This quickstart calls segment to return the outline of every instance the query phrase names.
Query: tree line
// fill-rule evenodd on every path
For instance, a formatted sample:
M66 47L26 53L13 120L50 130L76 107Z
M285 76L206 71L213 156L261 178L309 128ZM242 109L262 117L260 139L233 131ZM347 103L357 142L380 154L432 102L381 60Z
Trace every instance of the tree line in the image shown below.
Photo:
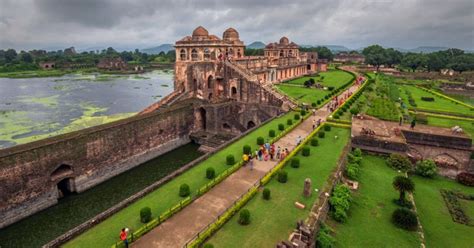
M414 71L418 70L433 71L439 71L442 69L452 69L461 73L465 71L474 70L474 53L465 53L462 49L451 48L444 51L440 51L429 53L412 53L414 52L403 53L392 48L384 48L379 45L372 45L363 49L362 53L365 57L365 63L375 66L378 70L380 66L393 67L398 64L402 68L408 68Z
M132 64L166 63L173 63L175 59L175 51L162 52L158 54L149 54L141 52L137 49L134 51L125 51L119 52L110 47L101 51L88 51L77 53L65 52L65 50L52 51L38 50L22 51L18 52L14 49L0 50L0 72L4 72L39 69L38 64L42 62L55 62L56 66L59 67L69 64L96 64L103 58L120 58L125 61Z

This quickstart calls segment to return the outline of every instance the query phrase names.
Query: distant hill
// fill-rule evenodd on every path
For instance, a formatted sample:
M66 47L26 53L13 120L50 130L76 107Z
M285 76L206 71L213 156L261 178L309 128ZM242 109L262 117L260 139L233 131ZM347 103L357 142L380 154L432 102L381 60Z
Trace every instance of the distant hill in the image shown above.
M352 50L344 46L338 45L300 45L301 47L308 48L317 47L319 46L323 47L327 47L331 52L336 53L346 51L350 51Z
M254 41L256 42L253 42L250 44L246 46L246 48L253 49L262 49L266 46L265 45L263 42L259 41Z
M444 47L426 46L421 46L416 48L410 49L408 50L411 52L420 53L429 53L433 52L442 51L449 49L448 47Z
M174 48L172 44L164 44L154 47L142 49L140 51L144 53L151 54L158 54L161 52L167 53L169 51L174 50Z

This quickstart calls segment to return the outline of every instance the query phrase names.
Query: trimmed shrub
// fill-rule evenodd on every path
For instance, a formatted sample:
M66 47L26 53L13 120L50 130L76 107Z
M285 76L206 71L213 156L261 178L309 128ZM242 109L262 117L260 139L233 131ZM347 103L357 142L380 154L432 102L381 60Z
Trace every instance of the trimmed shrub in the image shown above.
M295 114L294 116L294 120L299 120L300 119L300 115L299 114Z
M346 211L340 208L336 208L332 213L332 217L338 222L342 223L346 222L347 218L347 216Z
M359 157L360 157L362 156L362 152L360 148L357 148L355 149L351 152L354 156Z
M292 125L293 123L294 122L290 119L287 120L287 125Z
M251 151L251 146L249 145L244 145L243 148L243 154L251 154L252 150Z
M436 100L432 97L421 97L421 100L431 102L435 101Z
M437 167L434 161L432 160L424 160L422 161L418 161L416 165L416 173L421 176L425 177L432 178L437 174Z
M268 133L269 137L275 137L276 135L275 130L271 129L270 131L269 129L269 135Z
M184 197L186 197L190 195L190 188L188 184L182 184L179 189L179 196Z
M268 200L271 198L271 193L270 189L266 188L264 188L263 191L262 195L263 199Z
M317 100L316 104L317 103L318 106L321 102L321 100Z
M466 172L462 172L458 174L456 178L459 183L469 186L474 186L474 174Z
M306 157L310 155L310 147L306 146L304 146L302 150L302 155Z
M300 166L300 162L299 158L293 158L291 161L291 167L295 168L299 168Z
M151 220L152 216L151 208L147 207L145 207L140 210L140 219L142 223L147 223Z
M324 131L320 131L319 133L318 131L318 137L320 138L324 138L325 136L325 132Z
M279 125L278 123L278 129L281 131L283 131L285 128L284 124L280 123Z
M319 140L317 138L313 138L312 140L311 138L311 146L318 146L319 144Z
M306 114L306 111L305 110L302 110L301 109L300 114L303 118Z
M325 125L324 128L325 131L330 131L331 130L331 126L329 125Z
M324 98L327 100L329 97L329 95L325 95Z
M386 161L389 166L397 170L406 171L410 170L412 167L412 165L409 159L406 157L402 155L398 154L391 154L387 159Z
M226 164L229 165L234 165L235 163L235 159L234 155L230 154L228 156L227 154L226 160Z
M316 107L318 104L315 102L314 101L311 105L312 107Z
M392 221L396 226L407 230L411 230L413 231L417 229L418 224L418 220L416 214L412 211L406 208L398 208L393 212L392 217Z
M288 175L286 171L280 170L277 175L277 180L281 183L286 183L288 179Z
M347 177L348 178L352 180L358 180L360 172L359 167L359 165L354 163L351 163L347 165L345 170L345 174Z
M336 112L333 116L334 119L340 119L340 115L339 112Z
M347 156L347 159L349 163L354 163L360 165L362 160L362 157L359 157L351 153L350 152Z
M206 178L211 179L213 179L215 176L215 169L212 167L208 167L206 170Z
M359 109L356 107L354 107L350 109L350 113L353 115L357 115L359 113Z
M261 137L257 137L257 145L263 145L264 143L264 138L260 136Z
M239 216L239 221L238 219L239 224L243 225L247 225L250 224L250 211L248 209L244 209L240 211Z
M335 87L333 86L329 86L328 89L329 91L333 91Z

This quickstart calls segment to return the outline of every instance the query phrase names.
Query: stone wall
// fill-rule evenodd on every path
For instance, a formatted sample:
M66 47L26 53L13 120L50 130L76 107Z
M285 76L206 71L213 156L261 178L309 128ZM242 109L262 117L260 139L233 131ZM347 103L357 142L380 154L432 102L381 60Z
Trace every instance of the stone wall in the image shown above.
M402 130L403 135L407 142L408 143L415 144L428 145L437 147L441 147L461 149L470 150L472 145L472 141L470 138L466 137L449 136L445 135L439 135L431 133L425 133L414 131Z
M190 128L194 126L193 107L189 107L195 101L188 101L158 112L137 116L119 121L74 132L6 149L0 150L0 215L0 228L57 203L59 193L57 185L61 180L67 180L68 189L73 192L81 192L157 156L189 142Z

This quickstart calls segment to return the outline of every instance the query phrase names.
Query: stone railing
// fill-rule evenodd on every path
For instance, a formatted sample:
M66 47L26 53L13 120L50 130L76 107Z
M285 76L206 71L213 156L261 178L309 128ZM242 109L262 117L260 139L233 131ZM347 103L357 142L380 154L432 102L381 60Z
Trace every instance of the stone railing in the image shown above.
M225 65L229 67L235 71L243 77L248 81L257 82L258 80L257 76L255 75L250 71L235 64L228 60L226 60L225 63Z
M173 92L163 98L159 101L149 106L137 114L139 115L153 112L160 108L161 106L166 105L172 102L174 102L183 94L175 89Z

